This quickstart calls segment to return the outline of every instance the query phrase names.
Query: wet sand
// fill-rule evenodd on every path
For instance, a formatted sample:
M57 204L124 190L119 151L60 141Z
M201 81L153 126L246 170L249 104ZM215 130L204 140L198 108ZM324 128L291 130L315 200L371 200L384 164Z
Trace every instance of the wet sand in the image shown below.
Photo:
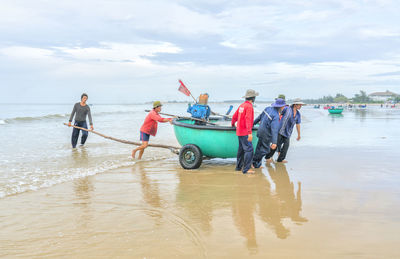
M273 164L257 171L254 176L247 176L234 171L234 160L208 160L199 170L187 171L181 169L176 157L152 161L141 161L132 166L118 169L40 190L7 197L0 200L0 256L36 258L51 257L85 258L104 257L129 258L242 258L246 257L265 258L399 258L400 200L398 170L398 152L386 152L385 156L377 158L377 154L385 151L377 149L328 147L310 148L294 146L288 155L289 164Z

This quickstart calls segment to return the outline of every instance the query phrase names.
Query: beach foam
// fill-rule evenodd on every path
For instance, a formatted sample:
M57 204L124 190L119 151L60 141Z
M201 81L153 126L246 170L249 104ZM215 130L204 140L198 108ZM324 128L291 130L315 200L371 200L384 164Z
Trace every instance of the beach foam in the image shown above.
M133 161L116 162L110 161L105 161L92 168L71 168L63 170L48 172L38 169L32 172L19 172L19 179L10 179L4 188L4 190L0 190L0 198L12 195L29 191L36 191L40 189L50 187L54 185L97 174L105 172L109 170L130 166L134 165L137 162Z

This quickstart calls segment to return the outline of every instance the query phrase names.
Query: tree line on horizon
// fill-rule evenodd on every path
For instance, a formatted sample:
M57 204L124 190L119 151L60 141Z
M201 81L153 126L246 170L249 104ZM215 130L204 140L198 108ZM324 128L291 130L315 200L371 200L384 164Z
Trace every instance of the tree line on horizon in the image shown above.
M306 103L312 104L331 103L383 103L383 101L375 101L367 95L365 91L359 90L361 91L353 96L355 97L349 98L344 95L340 93L337 93L335 97L331 96L332 95L324 96L322 98L314 99L304 99L305 104ZM391 100L399 104L400 100L400 96L397 96Z

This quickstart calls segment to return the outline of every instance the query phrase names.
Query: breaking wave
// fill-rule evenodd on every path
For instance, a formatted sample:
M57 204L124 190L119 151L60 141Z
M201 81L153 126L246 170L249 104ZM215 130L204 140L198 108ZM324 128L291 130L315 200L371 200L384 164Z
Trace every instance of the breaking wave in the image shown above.
M37 121L44 120L59 119L64 118L69 118L70 114L71 113L67 113L63 114L50 114L41 116L37 116L17 117L4 119L0 119L0 124L19 123ZM109 112L102 112L92 113L92 116L113 115L111 114L124 114L135 113L135 111L111 111Z
M28 117L18 117L1 120L0 121L4 121L6 123L27 122L32 121L34 121L50 119L66 118L71 114L49 114L49 115ZM1 122L0 123L1 125Z

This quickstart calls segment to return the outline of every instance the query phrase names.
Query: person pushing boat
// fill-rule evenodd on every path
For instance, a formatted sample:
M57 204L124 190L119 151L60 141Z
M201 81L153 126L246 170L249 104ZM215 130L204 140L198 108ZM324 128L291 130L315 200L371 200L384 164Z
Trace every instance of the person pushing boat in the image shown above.
M289 146L290 142L290 138L294 127L296 124L297 136L296 140L299 141L301 138L300 133L301 115L299 111L304 103L297 97L293 102L291 106L285 108L284 112L283 110L284 115L281 120L281 127L279 131L277 149L272 150L268 155L267 153L266 158L268 162L272 162L272 157L276 150L278 150L279 154L277 162L281 162L286 163L287 161L285 160Z
M255 102L255 98L259 95L255 90L249 89L243 97L246 101L240 105L234 114L232 118L231 125L234 127L236 123L236 134L239 140L239 145L237 154L236 171L242 170L243 174L250 173L254 173L254 171L251 167L253 157L252 132L254 118L254 114L253 103Z
M75 104L71 113L68 125L70 128L73 119L75 115L75 118L74 125L80 127L87 129L87 125L86 118L88 115L91 130L94 130L93 126L91 113L90 108L86 103L88 98L88 95L84 92L81 96L81 101ZM73 130L71 140L72 148L76 148L77 142L79 137L79 133L81 130L76 128L73 128ZM86 141L88 136L88 132L83 130L82 129L81 143L81 145L84 145Z
M138 150L139 154L138 159L141 159L143 155L145 149L147 148L150 137L151 134L151 136L155 136L157 132L158 122L164 123L167 122L172 122L172 118L163 118L158 114L161 112L162 104L160 101L155 101L153 104L153 108L146 117L143 124L140 129L140 139L142 143L141 146L138 147L132 151L132 158L135 158L135 155Z
M285 100L281 98L277 98L274 103L270 106L265 108L263 112L254 120L254 124L260 123L257 133L258 141L257 145L253 159L253 165L256 169L260 167L264 156L277 148L278 138L278 132L280 129L280 117L282 111L286 105Z

